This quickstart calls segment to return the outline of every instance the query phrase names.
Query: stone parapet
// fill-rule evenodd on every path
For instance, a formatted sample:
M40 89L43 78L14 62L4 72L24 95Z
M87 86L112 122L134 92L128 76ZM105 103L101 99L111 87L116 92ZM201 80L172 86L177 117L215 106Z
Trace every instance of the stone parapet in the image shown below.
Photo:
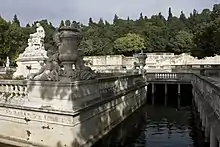
M127 75L123 76L100 78L96 80L77 82L62 83L60 82L41 82L37 81L19 82L14 81L14 84L26 86L23 99L24 103L20 104L13 101L10 103L0 102L0 131L0 142L13 145L22 146L63 147L90 146L127 117L138 108L145 103L146 97L146 83L141 75ZM16 99L19 97L15 96L11 99ZM5 84L9 84L7 81Z

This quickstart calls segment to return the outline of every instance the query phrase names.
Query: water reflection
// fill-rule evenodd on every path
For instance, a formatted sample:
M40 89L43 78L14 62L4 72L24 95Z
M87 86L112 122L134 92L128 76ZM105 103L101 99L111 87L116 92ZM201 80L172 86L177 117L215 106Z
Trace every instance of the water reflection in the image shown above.
M106 137L100 141L94 146L117 147L204 147L205 145L201 134L203 133L199 130L195 130L193 124L192 114L190 109L184 109L178 112L175 108L154 107L148 106L144 106L142 109L131 117L125 122L119 126ZM122 134L126 134L124 138L119 137L120 132L125 132Z
M155 147L194 147L193 140L189 135L190 130L188 126L189 115L190 117L189 111L176 111L176 109L170 108L164 109L166 108L160 107L154 107L146 106L145 111L146 115L147 113L146 122L143 126L141 131L141 135L139 135L135 141L125 146L130 147L136 146ZM143 145L143 143L144 142L140 140L145 140Z

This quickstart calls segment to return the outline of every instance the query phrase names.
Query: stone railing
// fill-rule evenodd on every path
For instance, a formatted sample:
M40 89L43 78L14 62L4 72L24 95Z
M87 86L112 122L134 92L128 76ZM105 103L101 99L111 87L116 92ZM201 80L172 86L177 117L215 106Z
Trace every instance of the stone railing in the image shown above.
M165 81L172 81L172 80L180 82L178 81L188 80L193 86L193 91L199 93L200 97L202 97L204 100L205 101L210 104L210 105L219 118L220 120L220 87L217 86L211 81L206 77L193 73L147 73L146 76L147 81L149 82L160 81L164 82Z
M142 83L143 84L145 83L144 78L143 80L142 75L130 75L124 76L126 75L121 75L119 76L115 76L103 78L99 78L98 80L99 86L99 90L102 97L113 95L116 95L121 92L131 88L135 86L137 86Z
M141 75L131 75L122 75L106 77L101 77L96 80L84 81L78 81L66 83L46 81L47 82L39 81L29 81L27 85L28 85L27 100L26 104L24 106L30 107L41 108L48 108L52 110L67 111L77 111L98 103L102 103L103 101L107 101L112 98L116 97L130 91L135 88L139 89L139 86L143 86L147 84L146 83Z
M194 73L192 77L192 81L194 92L195 92L199 93L204 100L209 103L214 110L214 111L220 120L220 87L217 86L208 79L205 77L200 76L195 74Z
M27 85L26 81L18 80L0 80L0 103L2 103L13 104L22 102L21 99L23 99L26 95L27 97Z
M146 73L146 77L147 81L190 81L191 79L191 73Z

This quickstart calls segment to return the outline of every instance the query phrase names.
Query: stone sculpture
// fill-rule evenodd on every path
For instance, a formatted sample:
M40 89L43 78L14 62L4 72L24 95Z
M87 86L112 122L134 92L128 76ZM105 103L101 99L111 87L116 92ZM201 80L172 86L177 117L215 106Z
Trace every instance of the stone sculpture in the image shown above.
M19 55L19 58L25 57L40 56L46 56L47 53L44 47L44 43L45 33L44 28L39 24L41 23L37 23L36 26L37 26L36 31L36 33L30 34L30 36L28 40L28 47L25 49L24 53L23 53Z
M25 49L25 51L21 54L19 56L17 60L17 62L18 68L17 66L16 71L13 75L14 78L21 77L25 78L29 76L29 74L31 74L35 73L41 68L42 64L43 61L44 63L47 58L47 51L45 50L44 43L45 33L44 28L39 24L41 23L37 23L36 26L36 32L32 34L30 34L30 36L28 40L28 45Z
M10 64L10 61L8 56L7 55L6 62L6 68L9 68Z
M139 67L139 74L142 74L146 72L146 70L144 68L146 64L146 60L147 56L145 53L144 54L142 50L141 53L137 53L139 54L134 55L138 60L138 64L137 64Z
M55 34L54 39L57 45L58 51L57 53L52 56L46 61L46 65L41 68L40 71L34 74L29 78L32 80L55 81L67 81L86 80L94 79L96 78L96 74L91 69L91 68L84 65L83 56L83 51L79 49L78 48L80 41L81 37L80 36L80 32L78 29L74 28L74 25L68 24L64 24L66 25L60 28L59 28ZM75 65L75 69L73 69L73 65ZM63 66L63 68L60 67Z

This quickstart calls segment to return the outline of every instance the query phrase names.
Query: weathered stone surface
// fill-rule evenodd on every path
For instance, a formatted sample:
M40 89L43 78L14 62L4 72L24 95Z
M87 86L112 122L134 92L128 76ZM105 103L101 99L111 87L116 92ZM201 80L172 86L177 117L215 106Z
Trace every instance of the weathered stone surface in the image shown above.
M20 146L44 146L59 147L90 146L101 137L104 135L144 103L146 99L146 84L141 75L130 75L125 76L102 78L95 80L76 82L71 82L67 83L57 82L30 81L22 83L15 81L12 85L26 86L25 94L23 95L24 103L20 104L13 101L10 103L0 102L0 130L0 141L3 142ZM11 91L8 88L8 92L12 95L17 90ZM7 80L1 85L6 85L10 84ZM12 99L19 99L17 95L12 97ZM23 89L18 91L23 92ZM8 87L14 88L9 85Z
M43 65L45 60L49 57L47 57L47 52L44 47L44 44L45 32L42 26L38 23L37 22L37 26L36 33L32 34L30 34L30 38L28 40L28 46L22 54L20 54L17 60L17 66L18 66L15 73L14 72L13 76L16 77L22 76L26 78L28 75L29 74L37 72L42 66Z
M59 28L57 33L55 35L54 40L56 41L58 48L58 52L53 55L47 61L45 66L44 66L37 72L30 77L30 80L41 81L76 81L87 80L96 79L96 74L91 69L91 68L84 65L83 56L83 50L78 49L80 38L80 32L79 30L75 28L71 24L67 24L64 26ZM60 68L62 64L63 68ZM73 66L74 64L74 68L73 70Z

